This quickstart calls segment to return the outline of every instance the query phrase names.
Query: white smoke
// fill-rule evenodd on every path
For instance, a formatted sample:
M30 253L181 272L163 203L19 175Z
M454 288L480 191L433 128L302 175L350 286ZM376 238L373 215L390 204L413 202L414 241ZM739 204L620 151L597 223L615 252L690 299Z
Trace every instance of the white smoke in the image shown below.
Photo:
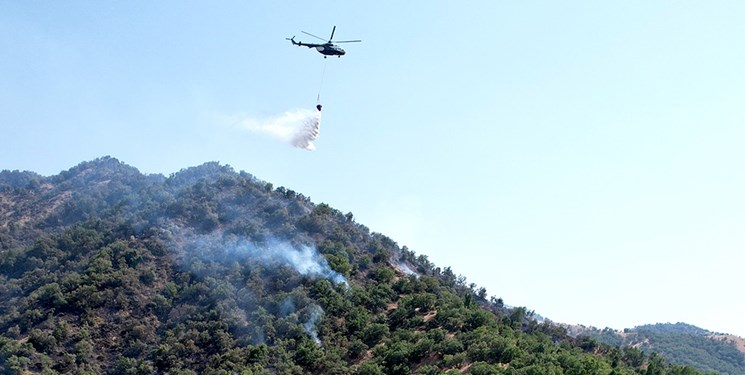
M321 345L321 341L318 335L316 325L321 318L323 317L324 313L323 309L315 303L311 303L304 307L298 310L295 305L291 296L287 296L279 306L279 315L283 317L289 317L294 318L293 321L301 324L306 333L312 338L317 345Z
M414 276L418 278L419 275L409 267L406 263L400 261L394 266L402 272L408 276Z
M317 322L323 315L323 310L320 306L316 305L311 305L308 319L303 325L305 330L313 339L316 344L320 345L321 343L315 326Z
M281 317L287 316L293 313L297 310L294 303L292 299L292 297L286 297L280 305L279 308L279 313Z
M321 111L319 110L296 109L284 113L278 116L261 119L256 119L248 118L239 122L240 127L249 131L268 135L299 148L311 151L315 151L315 146L313 142L320 135Z
M348 283L344 276L330 268L327 261L317 250L314 246L304 245L295 245L287 242L276 240L271 240L261 244L250 241L235 235L227 234L219 230L206 234L197 234L174 226L171 230L171 237L181 242L176 244L181 251L182 255L188 258L194 257L207 260L251 259L271 268L277 265L286 265L296 270L299 274L310 277L326 279L336 284L343 284L348 287Z
M276 260L291 266L300 274L327 279L335 283L348 285L346 279L340 274L330 268L325 258L320 255L314 247L303 245L299 247L295 247L286 243L276 242L262 249L259 256L268 260Z

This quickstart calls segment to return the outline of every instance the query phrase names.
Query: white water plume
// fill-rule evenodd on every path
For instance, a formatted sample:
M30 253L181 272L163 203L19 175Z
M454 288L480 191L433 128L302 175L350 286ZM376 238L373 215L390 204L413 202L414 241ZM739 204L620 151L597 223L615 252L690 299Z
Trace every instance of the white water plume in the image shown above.
M299 148L311 151L315 151L315 146L313 142L319 136L321 119L321 110L296 109L289 111L277 116L261 119L248 118L238 122L241 128L254 132L268 135Z

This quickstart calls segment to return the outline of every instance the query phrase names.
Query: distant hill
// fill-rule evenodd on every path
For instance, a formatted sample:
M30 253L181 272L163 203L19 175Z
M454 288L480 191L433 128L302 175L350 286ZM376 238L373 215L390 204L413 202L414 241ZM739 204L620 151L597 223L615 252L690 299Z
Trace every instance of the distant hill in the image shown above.
M681 365L688 365L702 370L733 375L745 375L745 340L737 336L714 333L698 327L682 323L666 323L640 326L620 332L607 329L601 330L590 328L579 328L576 333L582 336L590 337L607 344L617 346L632 346L649 353L656 352L664 356L672 362Z
M480 374L698 374L692 367L673 365L659 355L649 355L636 348L604 345L588 338L574 338L558 325L533 319L534 314L522 307L510 308L447 267L438 267L382 234L371 232L347 214L284 187L279 187L214 162L183 170L170 176L145 175L111 157L103 157L49 177L21 171L0 171L0 374L59 373L96 374Z

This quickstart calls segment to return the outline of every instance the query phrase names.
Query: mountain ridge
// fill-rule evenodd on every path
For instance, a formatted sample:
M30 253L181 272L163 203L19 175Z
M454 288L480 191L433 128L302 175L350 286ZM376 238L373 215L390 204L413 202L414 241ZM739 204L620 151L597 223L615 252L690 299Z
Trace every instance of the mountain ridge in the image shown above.
M622 374L666 372L678 374L698 373L690 367L671 365L664 358L628 347L614 347L567 335L565 329L550 322L539 323L525 307L509 308L447 267L440 268L389 238L355 222L352 213L344 214L324 203L316 204L301 194L212 161L168 176L144 174L112 157L102 157L46 178L32 172L1 171L0 181L0 373L228 373L449 374L460 373L487 374L579 373Z
M715 371L725 374L740 375L745 373L745 340L735 335L715 333L699 327L684 323L677 323L662 323L643 325L618 331L607 329L601 330L589 327L576 326L569 330L575 335L588 337L610 345L625 346L632 346L646 352L658 352L675 363L692 366L709 371Z

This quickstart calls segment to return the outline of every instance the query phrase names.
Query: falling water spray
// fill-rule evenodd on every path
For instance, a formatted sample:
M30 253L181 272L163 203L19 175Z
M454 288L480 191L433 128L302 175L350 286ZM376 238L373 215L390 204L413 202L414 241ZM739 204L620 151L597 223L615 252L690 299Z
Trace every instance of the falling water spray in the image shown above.
M321 115L321 106L319 103L315 110L299 109L289 111L277 116L262 119L248 118L241 121L237 124L242 128L249 131L268 135L274 138L290 144L296 147L311 151L315 151L315 146L313 142L317 139L320 133Z

